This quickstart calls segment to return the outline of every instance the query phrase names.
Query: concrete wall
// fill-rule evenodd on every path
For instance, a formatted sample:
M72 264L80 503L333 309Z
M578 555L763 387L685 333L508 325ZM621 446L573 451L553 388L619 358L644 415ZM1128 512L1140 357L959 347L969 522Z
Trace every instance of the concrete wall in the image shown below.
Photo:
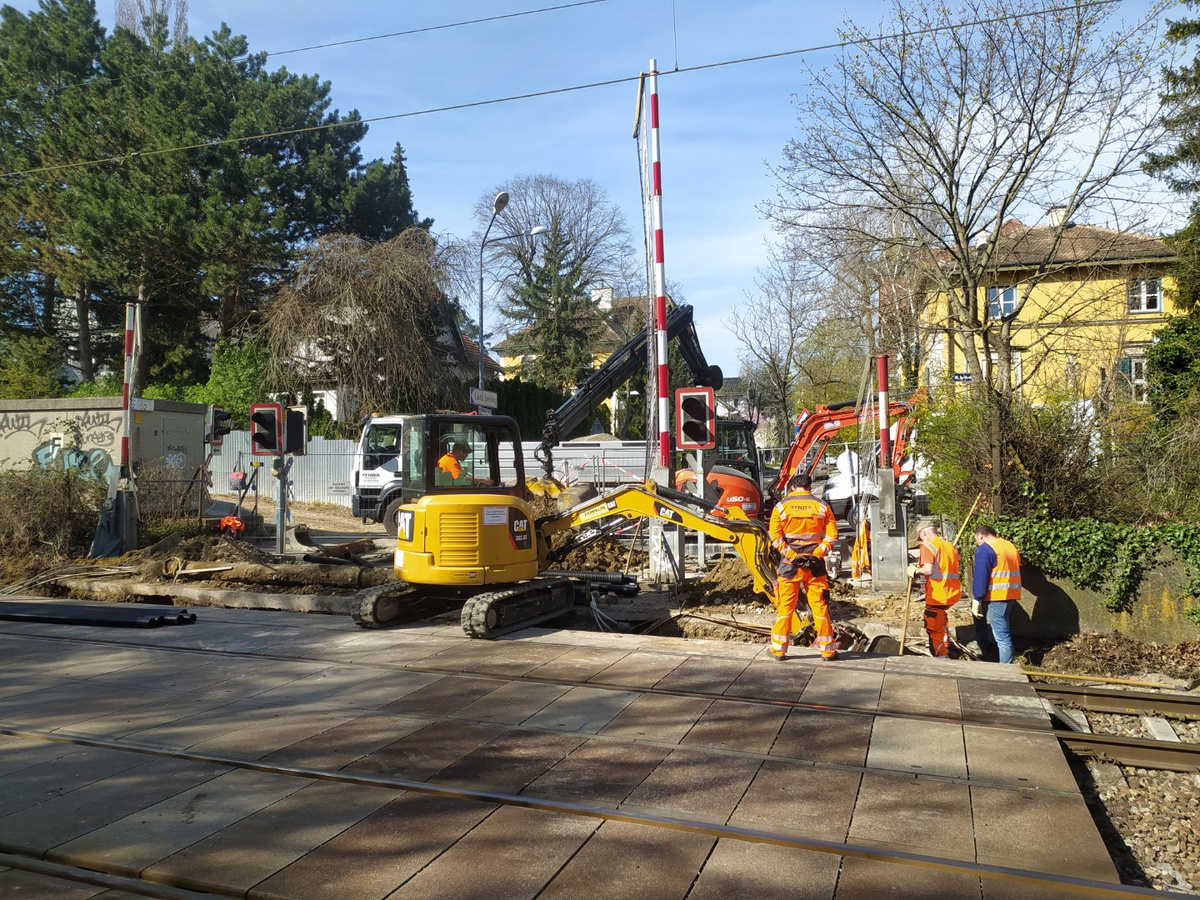
M49 400L0 401L0 469L27 469L36 461L44 465L91 469L103 475L119 463L123 420L121 397ZM137 400L133 415L131 459L135 467L143 463L158 462L181 472L181 477L188 478L203 464L205 456L206 406L199 404L154 400Z
M1028 565L1022 566L1022 595L1019 612L1014 610L1013 625L1016 634L1035 639L1057 639L1081 632L1107 633L1116 631L1136 640L1149 642L1172 643L1200 640L1200 629L1187 615L1198 601L1184 596L1183 589L1188 580L1187 565L1170 557L1166 562L1144 573L1138 596L1130 613L1114 613L1106 609L1107 594L1078 589L1070 580L1047 578L1040 570Z

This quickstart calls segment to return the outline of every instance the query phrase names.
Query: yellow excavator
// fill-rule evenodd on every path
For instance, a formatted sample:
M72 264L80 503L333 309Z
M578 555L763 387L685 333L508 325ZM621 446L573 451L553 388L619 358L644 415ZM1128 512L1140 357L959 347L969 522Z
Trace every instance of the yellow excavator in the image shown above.
M575 581L552 570L567 552L636 518L655 518L728 542L750 571L755 590L774 603L776 558L766 527L737 508L721 510L704 499L650 483L626 485L568 509L536 518L527 499L519 429L510 417L451 414L406 415L397 427L397 470L409 492L394 511L397 533L394 563L395 581L358 592L352 618L362 628L380 628L416 618L452 603L462 603L461 626L470 637L489 638L568 614L575 604ZM801 633L810 620L795 616L792 631Z

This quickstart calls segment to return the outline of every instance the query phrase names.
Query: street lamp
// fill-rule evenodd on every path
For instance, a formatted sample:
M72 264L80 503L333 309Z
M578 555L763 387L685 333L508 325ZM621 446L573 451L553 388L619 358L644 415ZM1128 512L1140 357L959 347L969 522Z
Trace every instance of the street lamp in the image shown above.
M520 237L536 237L549 231L548 227L540 225L534 226L526 232L520 232L488 238L491 228L500 212L505 208L509 201L509 195L505 190L497 194L493 204L493 212L480 245L479 264L479 346L478 385L481 391L484 387L484 353L485 349L484 314L484 251L488 244Z

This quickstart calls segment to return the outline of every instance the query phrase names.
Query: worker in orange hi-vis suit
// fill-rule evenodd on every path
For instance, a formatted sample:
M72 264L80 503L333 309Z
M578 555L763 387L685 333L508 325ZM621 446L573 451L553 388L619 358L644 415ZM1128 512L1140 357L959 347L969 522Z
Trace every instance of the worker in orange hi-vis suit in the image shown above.
M772 543L780 554L776 600L777 618L772 629L771 654L777 660L785 660L790 644L791 623L801 589L805 591L817 635L817 646L823 660L837 659L836 644L827 605L828 581L824 558L837 539L837 527L834 515L828 506L811 493L811 476L798 472L788 483L788 493L772 511L769 526Z
M960 573L960 554L954 545L940 536L936 524L930 520L920 522L917 538L921 541L918 559L914 572L926 576L924 621L932 655L936 657L948 657L949 643L947 610L961 600L962 592Z

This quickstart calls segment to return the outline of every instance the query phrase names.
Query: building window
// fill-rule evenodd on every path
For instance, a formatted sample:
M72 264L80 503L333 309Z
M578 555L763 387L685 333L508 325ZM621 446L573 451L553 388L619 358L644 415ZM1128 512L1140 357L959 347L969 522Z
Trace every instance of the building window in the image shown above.
M1129 313L1161 312L1162 307L1161 298L1162 290L1160 277L1152 279L1130 279L1128 283L1127 297Z
M1127 389L1132 400L1139 403L1146 403L1148 392L1146 374L1146 359L1140 350L1132 350L1119 360L1118 370L1123 386Z
M1016 286L1004 288L987 288L988 315L991 320L997 320L1011 316L1015 313L1018 302L1018 294Z

